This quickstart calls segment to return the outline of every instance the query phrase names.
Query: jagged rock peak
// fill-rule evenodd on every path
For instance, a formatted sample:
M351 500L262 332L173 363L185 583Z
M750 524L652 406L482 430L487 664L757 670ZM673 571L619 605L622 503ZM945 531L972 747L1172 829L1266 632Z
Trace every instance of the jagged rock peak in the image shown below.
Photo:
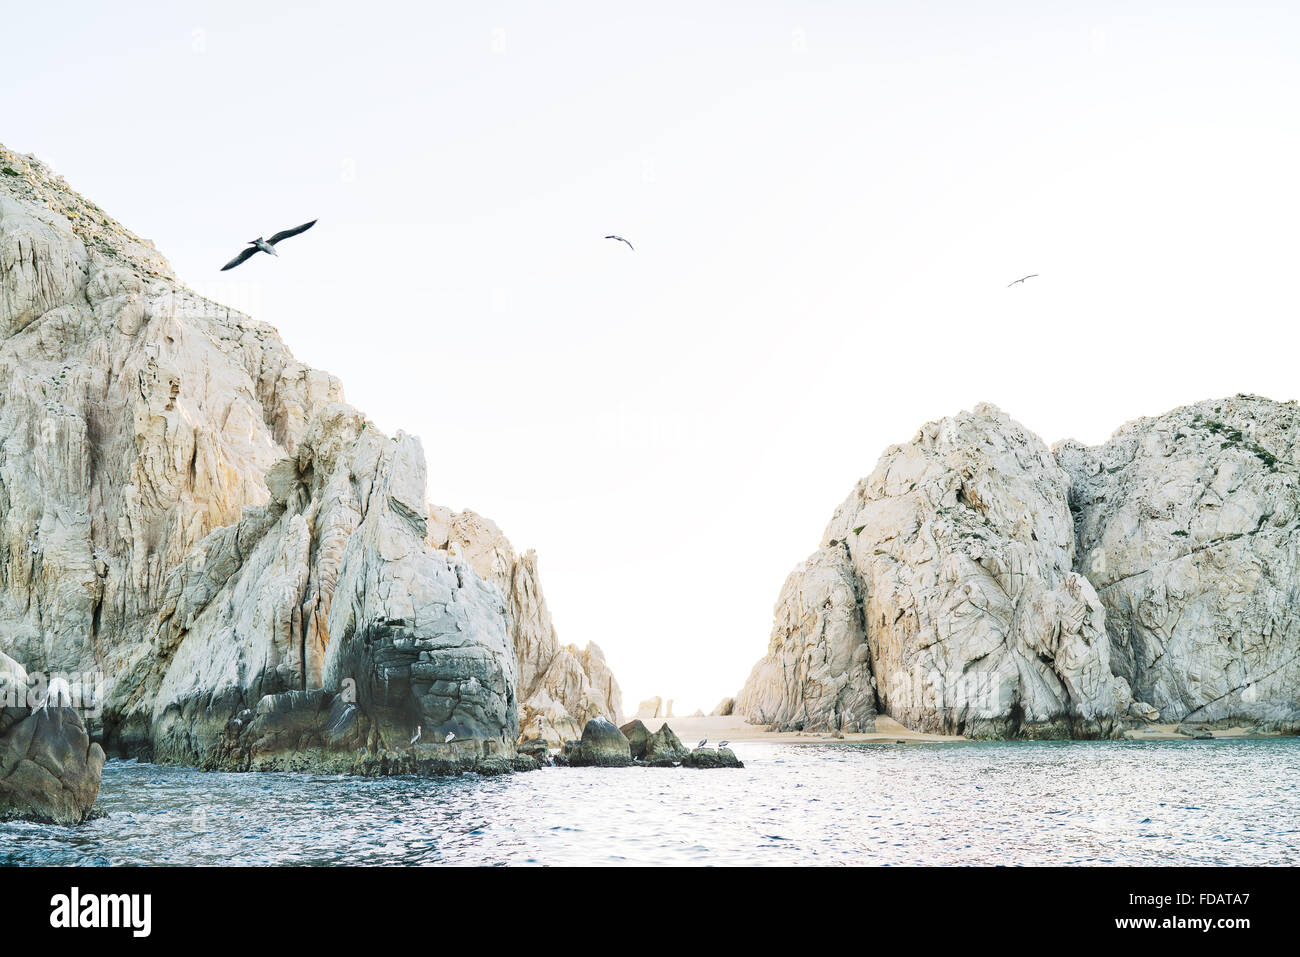
M995 406L980 403L973 410L924 425L910 442L892 446L835 512L817 552L790 576L778 602L771 646L737 699L736 709L753 722L832 730L866 726L878 708L912 729L980 737L1115 735L1131 702L1127 684L1112 674L1101 604L1087 579L1073 570L1074 536L1068 504L1069 480L1044 444Z
M622 721L622 692L600 649L593 641L584 648L560 644L540 583L537 555L532 549L519 556L496 524L472 511L454 512L448 508L432 507L429 514L429 542L474 568L481 576L497 585L506 597L510 613L510 633L519 664L520 738L541 738L554 748L581 735L588 721L599 716L616 724Z

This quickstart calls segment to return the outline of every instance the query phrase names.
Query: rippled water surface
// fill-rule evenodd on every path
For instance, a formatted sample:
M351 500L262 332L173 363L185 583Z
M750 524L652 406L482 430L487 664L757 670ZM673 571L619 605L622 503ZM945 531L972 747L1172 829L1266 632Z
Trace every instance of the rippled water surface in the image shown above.
M779 745L743 742L733 748L747 765L743 770L553 768L499 778L369 779L287 774L227 774L110 761L105 770L100 802L106 816L76 829L20 823L0 824L0 863L13 864L993 864L1300 864L1300 739L1229 741L911 745Z

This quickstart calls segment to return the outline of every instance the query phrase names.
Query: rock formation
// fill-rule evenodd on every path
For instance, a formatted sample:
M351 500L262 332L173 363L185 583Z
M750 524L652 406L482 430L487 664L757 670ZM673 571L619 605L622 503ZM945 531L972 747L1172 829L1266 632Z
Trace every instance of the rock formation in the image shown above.
M744 764L738 758L730 748L712 748L703 747L690 750L681 760L681 767L700 769L733 768L743 768Z
M31 697L27 673L18 663L0 653L0 820L19 817L66 825L82 823L91 813L98 794L105 755L99 744L91 742L74 702L55 693L38 705Z
M977 737L1115 735L1131 701L1127 684L1112 674L1101 605L1087 579L1073 571L1074 538L1068 503L1069 479L1041 442L992 406L980 407L923 427L911 442L892 447L834 514L818 552L792 574L781 594L768 656L759 663L737 701L737 710L753 721L812 730L856 730L872 720L876 706L912 729Z
M655 696L639 703L635 717L647 719L662 718L669 718L673 717L672 711L673 699L665 699L659 696Z
M531 550L519 557L497 525L469 510L457 513L439 506L430 510L430 541L469 564L480 576L496 585L507 598L511 639L518 661L519 722L522 735L540 737L556 748L565 740L577 738L589 719L600 716L618 724L622 719L622 694L599 646L592 642L582 649L559 643L540 583L535 552Z
M449 554L441 510L427 508L424 455L416 438L385 436L344 401L338 380L295 361L272 328L196 295L177 283L165 259L34 159L0 151L0 351L0 648L35 673L104 675L104 711L90 729L111 751L216 767L274 766L292 752L344 757L425 750L454 730L456 761L510 760L519 731L520 695L550 694L555 721L604 708L617 715L617 688L598 649L556 651L531 552L516 562L507 542L505 578Z
M644 723L639 719L634 719L618 728L628 741L631 755L634 760L640 760L644 758L650 733Z
M1124 425L1108 442L1090 450L1073 441L1058 444L1055 455L1069 475L1078 543L1076 566L1093 583L1105 608L1113 669L1130 683L1135 696L1165 722L1247 723L1290 732L1300 730L1300 497L1300 408L1249 395L1198 403Z
M586 723L579 741L566 743L568 764L573 767L595 766L602 767L624 767L633 764L629 741L613 723L602 717L596 717Z
M1283 732L1300 730L1300 641L1293 587L1300 569L1300 487L1296 448L1300 419L1296 406L1241 396L1206 402L1129 424L1098 449L1065 441L1053 453L992 405L926 425L910 443L890 448L834 515L818 551L791 574L777 604L771 643L736 701L736 711L752 722L807 730L858 731L880 710L916 730L993 737L1115 736L1132 721L1246 722Z
M730 716L734 711L737 700L733 697L723 697L710 713L710 716Z
M789 575L778 600L768 654L756 667L732 707L754 722L777 727L858 731L874 731L875 695L863 608L857 578L846 544L838 542L817 552Z
M653 766L668 767L676 765L686 758L689 751L666 723L655 732L647 737L642 757L645 762Z

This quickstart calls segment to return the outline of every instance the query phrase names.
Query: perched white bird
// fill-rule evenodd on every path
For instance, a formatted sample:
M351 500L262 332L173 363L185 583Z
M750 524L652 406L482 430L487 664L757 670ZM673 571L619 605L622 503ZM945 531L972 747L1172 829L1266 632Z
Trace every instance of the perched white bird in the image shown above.
M702 748L706 745L708 738L704 738L698 743L697 748Z
M718 748L727 748L730 742L728 740L724 740L719 743Z
M454 732L448 732L444 740L444 744L449 743L453 740L456 736Z
M620 236L612 234L605 236L606 239L618 241L625 243L634 251L634 247L631 242Z
M413 745L420 739L422 731L422 727L417 725L417 730L415 734L411 740L410 740L409 744Z

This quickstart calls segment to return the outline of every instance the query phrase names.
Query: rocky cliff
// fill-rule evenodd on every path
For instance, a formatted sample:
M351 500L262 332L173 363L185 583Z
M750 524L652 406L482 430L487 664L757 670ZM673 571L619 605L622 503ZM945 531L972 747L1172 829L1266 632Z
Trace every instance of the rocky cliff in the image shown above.
M1077 541L1077 567L1093 582L1104 606L1113 669L1130 683L1135 696L1152 704L1165 719L1218 723L1245 722L1284 732L1300 729L1300 471L1300 409L1294 404L1241 395L1217 401L1205 401L1123 426L1108 443L1090 449L1073 442L1060 443L1055 454L1070 477Z
M272 328L197 295L178 283L165 259L33 158L0 148L0 648L32 672L103 676L102 717L90 725L110 751L215 766L253 766L275 754L298 749L348 752L403 747L422 728L421 748L454 732L456 753L473 757L513 754L521 702L536 699L534 664L559 658L530 553L500 573L449 554L445 530L429 517L423 449L410 435L385 436L345 402L337 379L296 362ZM599 712L617 718L617 687L596 648L564 658L565 680L547 685L553 724Z
M916 730L986 737L1086 737L1118 735L1135 715L1173 720L1246 721L1281 731L1300 728L1297 529L1296 406L1242 397L1199 405L1126 426L1099 449L1064 442L1054 451L989 404L925 426L912 441L889 449L834 514L817 552L791 574L778 600L768 653L756 666L736 702L736 710L755 723L823 730L862 730L881 712Z
M517 655L520 736L542 739L555 748L567 740L579 739L588 721L598 717L618 723L622 721L622 693L598 646L593 641L584 648L560 644L541 585L534 551L518 556L495 523L469 510L458 513L436 506L430 512L430 537L434 543L471 567L484 579L495 584L507 598L511 641Z

